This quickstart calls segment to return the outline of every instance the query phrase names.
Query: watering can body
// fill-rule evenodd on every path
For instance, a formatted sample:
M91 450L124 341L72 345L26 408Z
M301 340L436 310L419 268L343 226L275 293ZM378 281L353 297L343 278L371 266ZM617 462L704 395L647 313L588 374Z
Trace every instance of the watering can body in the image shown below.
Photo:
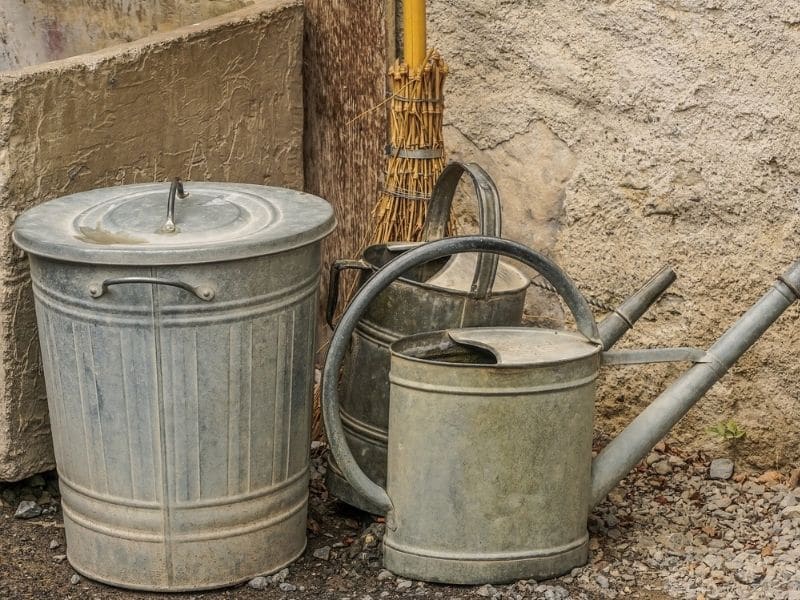
M585 301L569 277L543 255L508 240L472 236L438 241L415 249L388 264L361 289L342 318L330 345L322 382L323 415L332 452L354 490L387 513L387 530L384 540L385 566L400 576L456 584L499 583L528 578L541 579L565 573L587 561L587 512L615 486L800 295L800 260L796 261L763 297L706 351L680 348L612 352ZM413 336L392 344L388 482L386 490L363 473L347 445L338 411L336 381L350 335L361 313L389 282L414 265L448 254L478 250L514 257L540 272L554 287L573 315L578 332L516 328L456 329ZM695 364L660 395L594 459L590 456L596 375L601 366L676 360L690 361Z
M407 338L392 344L388 479L386 488L393 505L391 522L384 539L385 566L390 570L411 578L447 583L474 584L556 576L586 562L588 551L587 527L595 384L600 362L600 346L572 333L528 328L489 328L433 332ZM507 361L490 353L498 341L503 348L516 347Z
M489 254L453 259L446 257L416 267L397 279L376 298L360 320L352 336L352 344L344 366L341 382L341 416L347 437L361 468L375 481L385 486L386 477L389 406L389 387L390 343L416 333L454 327L516 325L521 323L529 280L517 269L498 263L497 257ZM472 179L478 199L481 232L499 236L501 224L498 193L489 176L478 165L450 162L437 183L423 235L424 239L434 239L444 235L456 186L465 173ZM337 261L333 266L329 293L328 320L332 324L338 290L339 273L346 268L359 270L358 287L362 286L374 273L397 256L419 244L398 243L367 247L359 261ZM361 509L378 514L384 511L354 492L335 461L331 458L326 476L327 488L338 498Z

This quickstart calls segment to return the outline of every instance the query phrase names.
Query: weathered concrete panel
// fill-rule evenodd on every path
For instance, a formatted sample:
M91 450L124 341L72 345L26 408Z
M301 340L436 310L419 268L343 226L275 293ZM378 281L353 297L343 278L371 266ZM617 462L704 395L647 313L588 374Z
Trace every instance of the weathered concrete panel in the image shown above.
M607 301L621 298L662 264L672 263L680 276L676 286L624 342L627 346L708 345L765 290L777 274L797 256L800 245L800 148L797 125L800 121L800 14L795 3L675 0L635 0L628 2L431 0L430 34L452 68L447 89L448 149L489 164L506 201L510 236L529 242L553 255L589 292ZM729 450L704 430L721 419L734 418L750 432L739 451L759 468L800 461L800 444L796 424L800 418L800 307L794 307L679 426L675 435L688 446L722 454ZM680 371L680 366L605 368L597 426L606 434L616 432Z
M195 180L228 180L299 188L303 187L302 133L303 129L302 75L303 9L298 0L266 0L243 10L192 26L102 51L0 74L0 331L0 480L14 480L52 466L46 404L26 261L10 242L10 225L23 209L51 198L96 187L167 179L178 175Z
M0 70L14 69L94 51L110 46L133 41L154 33L167 31L232 11L253 4L254 0L57 0L4 0L0 5Z

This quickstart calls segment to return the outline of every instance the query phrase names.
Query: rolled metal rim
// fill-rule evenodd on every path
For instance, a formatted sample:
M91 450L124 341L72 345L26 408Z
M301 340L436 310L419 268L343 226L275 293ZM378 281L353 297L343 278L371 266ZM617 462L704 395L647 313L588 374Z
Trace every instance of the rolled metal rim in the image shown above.
M433 285L427 282L409 278L401 275L395 279L400 282L433 291L446 293L450 295L475 298L477 293L468 289L461 290ZM515 295L527 289L531 281L518 269L507 264L497 266L498 273L501 268L514 274L519 280L519 284L500 291L491 290L491 298ZM391 244L378 244L367 247L362 254L362 260L375 274L395 259L396 257L380 266L368 257L371 253L375 253L376 249L386 246L391 246ZM397 256L411 251L406 249L403 253L398 252ZM420 243L415 247L420 247L424 243ZM455 238L442 238L446 240ZM485 237L483 236L471 236L475 237Z
M153 227L140 218L146 207L159 209L168 202L169 183L137 184L90 190L57 198L28 209L16 219L12 239L17 246L30 254L58 261L85 264L132 266L165 266L225 262L287 252L317 243L331 233L336 225L333 209L329 203L318 197L289 189L249 184L202 182L185 182L185 189L199 204L179 211L179 216L193 220L190 226L179 221L173 233L162 227L161 211L153 212ZM221 213L227 214L228 222L219 223ZM137 210L125 212L127 206Z
M413 348L403 348L404 345L418 343L427 339L435 339L436 334L447 335L451 332L456 333L468 332L475 329L485 329L480 327L472 327L468 328L453 328L446 330L424 332L401 338L391 343L389 347L392 358L397 357L410 362L432 366L440 366L449 370L469 369L475 367L475 363L464 362L466 363L453 362L418 356L408 351ZM551 360L533 360L528 363L507 363L501 362L480 364L481 368L498 371L534 367L555 366L570 363L599 354L604 351L602 346L591 342L592 350L580 355L559 358ZM490 326L493 331L506 331L512 334L522 329L536 332L536 328L506 327ZM569 336L584 337L580 334L566 332L559 333L559 337ZM453 337L452 342L457 345L463 342ZM483 348L480 344L475 345L491 353L491 348Z
M536 270L549 281L564 300L575 319L578 331L591 342L601 344L597 325L588 303L572 280L554 263L542 254L519 243L498 238L479 236L463 236L443 239L425 244L404 253L392 260L370 278L357 293L334 330L323 372L321 409L331 450L337 463L354 490L370 502L385 511L392 510L392 504L387 492L368 478L359 466L348 447L339 412L338 385L339 373L353 333L361 317L371 302L398 277L411 268L448 255L476 251L496 254L517 260Z

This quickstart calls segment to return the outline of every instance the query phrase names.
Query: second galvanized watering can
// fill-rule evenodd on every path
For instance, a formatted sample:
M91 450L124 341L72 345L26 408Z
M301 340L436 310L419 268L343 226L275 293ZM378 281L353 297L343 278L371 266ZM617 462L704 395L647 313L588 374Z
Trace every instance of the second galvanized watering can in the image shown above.
M323 377L323 414L332 452L354 490L387 512L387 531L384 539L385 567L402 576L444 583L473 584L558 576L586 562L588 554L587 514L600 501L800 295L800 260L796 261L765 295L707 351L685 348L610 352L586 302L569 277L543 255L512 241L474 236L437 241L410 251L387 265L360 290L342 319L332 340ZM529 328L467 328L419 334L392 344L387 490L370 480L359 467L347 445L339 417L336 380L351 332L364 309L393 279L415 265L457 252L493 252L519 260L542 274L561 295L575 319L578 332ZM592 461L591 451L595 382L601 364L627 364L678 360L695 364L645 410Z
M346 358L342 382L341 415L345 433L361 468L376 482L385 485L388 433L390 344L400 338L420 332L454 327L520 325L529 281L518 269L498 262L498 256L491 254L446 256L418 265L395 280L376 298L353 331L352 345ZM460 179L466 174L473 184L478 203L478 217L481 234L499 237L501 233L501 212L498 192L490 176L477 164L453 162L446 167L436 183L422 237L427 241L443 237L449 220L452 202ZM362 260L339 260L332 264L328 299L327 318L331 326L336 309L340 272L346 269L359 269L361 286L376 271L401 253L419 245L415 242L372 245L364 251ZM335 461L331 459L326 479L328 489L338 498L361 509L380 514L383 510L353 491Z

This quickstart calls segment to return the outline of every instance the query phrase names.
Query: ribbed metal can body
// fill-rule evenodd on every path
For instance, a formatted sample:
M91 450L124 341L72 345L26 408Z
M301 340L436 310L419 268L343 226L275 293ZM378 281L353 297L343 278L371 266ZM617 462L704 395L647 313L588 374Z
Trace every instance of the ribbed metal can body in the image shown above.
M378 296L359 323L352 337L352 344L343 369L340 413L348 443L361 468L374 481L383 487L386 483L387 445L389 421L389 392L390 344L399 339L422 332L458 327L520 325L525 301L526 285L508 292L498 293L486 299L477 299L467 293L435 288L407 279L398 279ZM369 512L380 513L379 509L354 492L331 458L327 478L328 488L340 499ZM369 273L362 276L362 284L368 279Z
M321 247L317 242L277 254L240 260L193 265L136 267L81 264L31 256L30 261L55 451L61 485L68 558L77 571L93 579L128 588L165 591L194 590L226 586L282 568L304 552L305 538L315 323ZM131 277L183 282L214 292L210 301L170 285L124 282L93 298L100 282Z
M484 363L480 353L431 360L415 358L394 349L415 340L436 352L448 346L447 333L405 339L392 346L387 490L393 506L388 516L384 547L386 568L401 576L430 581L461 584L500 583L525 579L554 577L585 563L588 553L587 517L589 508L593 407L600 348L582 357L551 364L510 366Z

